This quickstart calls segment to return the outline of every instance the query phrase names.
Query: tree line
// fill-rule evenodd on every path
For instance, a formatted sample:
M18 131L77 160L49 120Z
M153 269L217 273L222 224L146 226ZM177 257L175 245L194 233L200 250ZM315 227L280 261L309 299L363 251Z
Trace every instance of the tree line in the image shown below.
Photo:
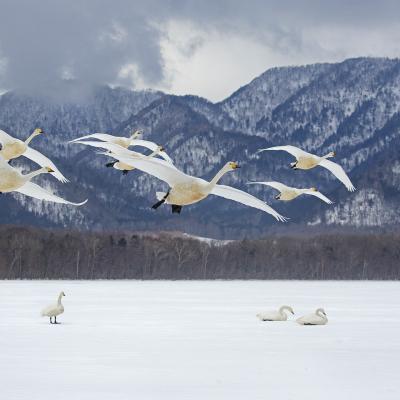
M300 236L272 236L257 240L219 241L204 241L183 234L163 232L157 233L129 232L87 232L44 229L1 225L0 230L0 279L301 279L327 280L331 279L400 280L400 234L322 234L308 237Z

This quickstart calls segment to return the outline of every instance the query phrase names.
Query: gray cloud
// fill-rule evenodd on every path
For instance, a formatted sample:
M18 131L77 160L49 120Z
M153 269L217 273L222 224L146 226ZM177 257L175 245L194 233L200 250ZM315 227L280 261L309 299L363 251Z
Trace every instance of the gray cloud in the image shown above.
M133 64L141 81L150 88L168 84L161 46L165 25L170 21L185 21L204 31L215 30L227 34L240 35L265 44L281 54L288 54L288 63L297 58L302 62L310 56L310 61L328 56L330 52L316 40L305 35L305 31L339 32L344 29L350 29L355 36L360 31L360 41L368 39L364 37L366 31L376 32L399 28L398 18L400 5L398 1L350 1L341 0L330 2L299 0L275 1L211 0L207 1L187 0L83 0L74 2L61 0L0 0L1 19L0 24L0 88L47 94L84 93L94 85L107 83L135 86L133 75L123 78L118 75L122 67ZM179 50L187 57L192 57L205 42L201 37L186 43L187 48ZM383 36L385 43L380 43L378 37L376 47L384 49L391 37Z

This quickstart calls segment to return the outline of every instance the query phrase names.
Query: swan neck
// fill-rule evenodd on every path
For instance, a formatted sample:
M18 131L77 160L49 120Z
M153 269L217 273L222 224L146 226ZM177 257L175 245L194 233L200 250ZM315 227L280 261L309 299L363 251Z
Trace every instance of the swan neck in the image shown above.
M151 158L157 155L160 151L161 150L157 149L156 150L152 152L152 153L147 156L150 158Z
M34 131L25 141L25 144L28 145L29 145L32 140L36 135Z
M226 168L226 166L224 166L214 177L210 182L210 186L213 187L215 186L225 173L229 172L228 171Z
M331 153L329 153L325 155L321 157L321 158L325 159L332 158L332 157Z
M57 304L60 305L61 305L62 293L60 293L58 297L58 299Z
M24 174L24 178L27 180L25 181L29 181L36 176L41 175L39 174L47 173L47 170L45 168L41 168L41 169L34 171L25 175Z

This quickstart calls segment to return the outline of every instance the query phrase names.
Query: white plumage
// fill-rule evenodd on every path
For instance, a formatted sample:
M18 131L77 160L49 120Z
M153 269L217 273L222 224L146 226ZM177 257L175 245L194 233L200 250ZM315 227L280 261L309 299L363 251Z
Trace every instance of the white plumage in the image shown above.
M323 325L327 324L328 320L325 312L323 308L318 308L314 313L301 317L296 320L297 323L301 325Z
M282 305L276 312L276 310L272 310L259 313L256 316L262 321L286 321L288 317L285 311L285 310L291 313L292 314L294 314L292 307L286 305Z
M50 323L53 323L57 324L57 322L56 317L64 312L64 307L62 304L61 300L64 295L65 297L65 293L63 291L59 294L58 298L57 303L51 305L42 310L41 314L42 316L46 316L50 318ZM53 316L54 318L54 322L52 320Z

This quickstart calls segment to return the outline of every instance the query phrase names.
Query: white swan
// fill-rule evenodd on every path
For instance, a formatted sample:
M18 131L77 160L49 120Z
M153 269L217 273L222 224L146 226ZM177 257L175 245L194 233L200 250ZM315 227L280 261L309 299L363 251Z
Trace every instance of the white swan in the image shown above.
M18 192L27 196L42 200L50 201L58 203L79 206L85 204L87 200L81 203L73 203L66 200L51 193L32 182L29 181L36 176L45 173L51 173L54 171L49 167L44 167L36 171L24 175L10 165L0 156L0 193Z
M42 316L46 316L50 318L50 323L58 324L56 317L64 312L64 307L61 302L62 297L66 295L63 291L59 294L58 298L57 303L49 306L42 310L41 315ZM52 321L52 317L54 317L54 322Z
M303 194L310 195L314 196L319 198L328 204L332 204L333 202L331 200L321 193L315 188L305 189L301 189L287 186L281 183L277 182L248 182L248 184L259 184L272 187L280 192L275 198L275 199L283 201L290 201L294 199Z
M43 130L37 127L33 132L28 138L25 142L11 136L4 131L0 130L0 142L3 148L0 150L0 154L6 161L10 161L21 156L25 156L41 166L42 167L48 166L53 170L52 174L55 178L64 183L68 181L57 168L52 161L39 152L29 147L31 140L38 135L43 134Z
M282 305L278 311L268 311L260 313L259 312L256 316L262 321L286 321L288 317L284 310L286 310L292 314L294 315L294 312L291 306Z
M330 152L324 156L320 157L304 151L294 146L287 145L285 146L279 146L262 149L258 150L257 153L265 151L285 151L289 153L295 157L297 161L290 164L292 169L299 169L306 170L311 169L319 165L327 169L335 175L335 177L343 183L349 191L354 191L356 190L349 178L343 169L340 165L327 159L335 156L335 152Z
M108 142L96 141L84 141L76 140L70 143L87 145L93 147L104 149L117 154L119 153L124 154L128 151L131 156L144 156L144 154L137 152L129 150L117 144ZM135 146L139 146L144 147L150 149L154 153L155 151L159 155L166 161L173 164L172 160L165 151L163 147L158 145L154 142L142 140L135 140Z
M328 320L325 312L323 308L318 308L315 312L315 313L304 316L297 319L296 322L301 325L323 325L327 324Z
M142 130L137 130L132 133L130 137L122 137L110 135L109 134L99 133L90 134L70 141L72 143L80 141L84 139L86 139L91 138L100 140L106 142L116 144L126 149L130 146L131 146L134 141L138 140L137 137L142 134ZM142 141L145 142L147 141Z
M183 206L196 203L206 198L211 194L235 201L251 207L259 209L270 214L279 221L286 221L286 218L282 216L271 207L262 201L251 195L238 189L223 185L218 185L217 183L225 173L240 168L236 162L228 162L224 166L215 176L210 182L199 178L188 175L180 171L173 165L160 159L139 157L130 156L128 150L119 151L119 154L112 153L113 157L121 161L153 176L167 183L171 187L167 193L157 192L158 202L151 207L156 210L162 203L171 204L173 213L180 213Z
M106 167L112 167L123 172L123 176L127 174L131 171L135 169L135 167L133 167L120 161L114 161L109 163L108 164L107 162ZM164 151L164 149L162 146L158 146L157 149L150 154L146 156L142 155L144 157L151 158Z

